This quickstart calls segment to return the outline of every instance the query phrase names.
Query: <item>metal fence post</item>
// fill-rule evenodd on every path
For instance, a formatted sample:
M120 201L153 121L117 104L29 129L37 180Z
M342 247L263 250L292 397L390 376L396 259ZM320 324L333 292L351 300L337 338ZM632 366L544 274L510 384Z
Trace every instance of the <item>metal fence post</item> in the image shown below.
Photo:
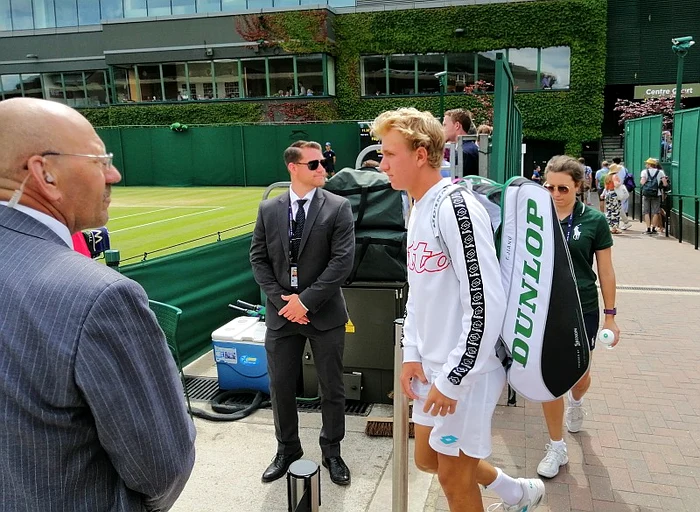
M402 353L403 319L395 319L394 357L393 404L393 455L392 478L392 512L407 512L408 508L408 447L409 429L408 398L403 392L400 379L402 368Z
M699 232L699 225L698 220L700 212L700 198L696 197L695 200L695 223L694 228L695 226L694 237L694 247L697 251L699 246L698 240Z
M318 512L321 503L320 478L320 468L315 462L302 459L296 461L290 465L287 476L288 512Z
M679 195L679 202L678 225L678 237L679 243L682 243L683 239L683 226L682 222L683 216L683 197Z

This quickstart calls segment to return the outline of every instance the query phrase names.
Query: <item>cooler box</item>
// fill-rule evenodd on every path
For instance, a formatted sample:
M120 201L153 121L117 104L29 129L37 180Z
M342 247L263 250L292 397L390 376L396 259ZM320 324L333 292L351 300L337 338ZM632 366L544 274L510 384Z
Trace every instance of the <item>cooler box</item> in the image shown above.
M212 342L220 389L225 390L257 390L269 395L269 379L267 371L267 361L264 342L266 328L264 322L254 317L239 317L219 328L212 333Z

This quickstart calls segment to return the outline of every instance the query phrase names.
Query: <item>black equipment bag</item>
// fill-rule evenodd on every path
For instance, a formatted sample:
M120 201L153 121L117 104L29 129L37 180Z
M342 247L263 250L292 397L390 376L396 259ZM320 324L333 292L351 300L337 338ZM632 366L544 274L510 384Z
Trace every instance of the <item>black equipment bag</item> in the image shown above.
M354 265L350 276L347 281L348 284L357 281L399 281L403 282L407 281L406 252L407 233L403 231L387 230L356 230L356 243Z
M356 229L388 229L405 230L402 196L400 191L392 189L388 177L383 173L371 170L359 170L344 168L327 181L324 188L330 192L348 199L352 208Z

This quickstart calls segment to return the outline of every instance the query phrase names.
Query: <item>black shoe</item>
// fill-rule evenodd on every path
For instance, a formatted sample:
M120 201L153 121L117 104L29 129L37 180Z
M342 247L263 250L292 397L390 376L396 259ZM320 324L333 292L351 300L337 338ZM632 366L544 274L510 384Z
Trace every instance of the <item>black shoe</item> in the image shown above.
M277 480L286 474L290 465L303 456L303 451L301 448L299 451L291 455L276 454L271 463L264 472L262 476L262 482L268 483Z
M351 479L350 470L340 456L331 456L323 459L322 463L329 471L331 481L336 484L345 486L351 484Z

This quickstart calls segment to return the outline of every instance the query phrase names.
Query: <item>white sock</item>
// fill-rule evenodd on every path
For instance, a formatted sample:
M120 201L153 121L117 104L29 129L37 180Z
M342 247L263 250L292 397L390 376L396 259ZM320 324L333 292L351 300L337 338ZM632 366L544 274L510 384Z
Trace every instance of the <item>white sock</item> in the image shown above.
M551 447L556 449L560 451L566 451L566 444L563 440L555 441L550 439L550 443Z
M574 400L573 395L570 390L568 393L568 398L570 405L578 407L582 405L583 401L583 397L579 400Z
M503 501L506 505L514 505L520 502L524 495L524 492L518 480L511 477L504 473L500 468L495 468L498 474L496 479L487 488L497 494Z

